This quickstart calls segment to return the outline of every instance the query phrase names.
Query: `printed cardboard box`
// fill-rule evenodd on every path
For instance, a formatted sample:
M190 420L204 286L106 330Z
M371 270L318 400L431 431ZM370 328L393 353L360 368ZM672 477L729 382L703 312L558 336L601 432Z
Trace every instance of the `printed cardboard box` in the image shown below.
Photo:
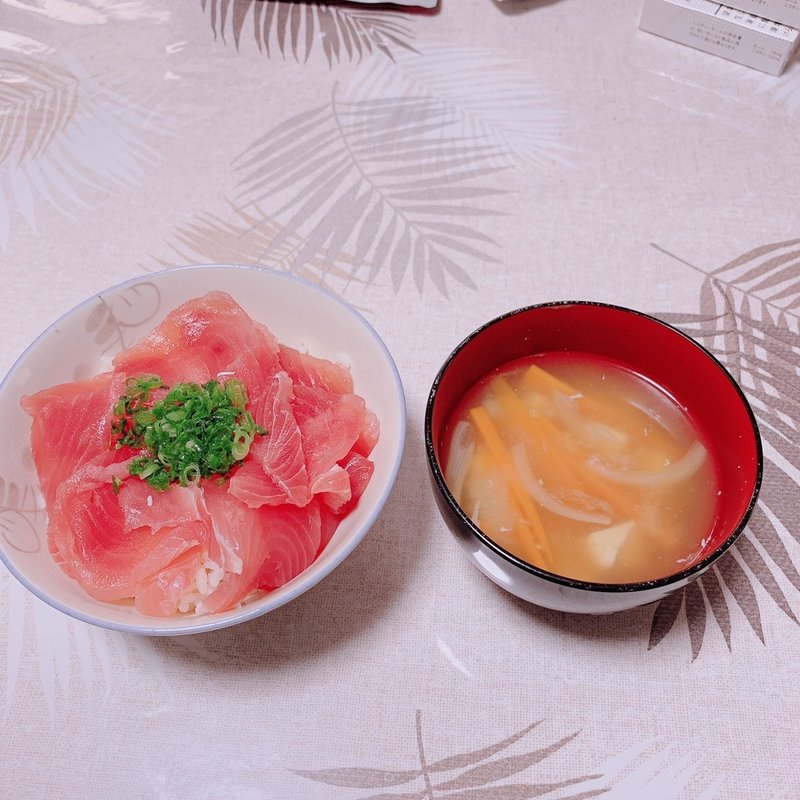
M708 0L646 0L639 27L643 30L773 75L779 75L785 68L793 54L800 38L799 30Z
M726 0L727 5L733 8L792 27L800 29L800 0Z

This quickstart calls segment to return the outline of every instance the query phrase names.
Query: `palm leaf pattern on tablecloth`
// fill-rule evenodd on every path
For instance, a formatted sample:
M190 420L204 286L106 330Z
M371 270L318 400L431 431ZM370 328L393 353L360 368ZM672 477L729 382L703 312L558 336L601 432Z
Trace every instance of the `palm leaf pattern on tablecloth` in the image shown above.
M291 58L300 63L306 63L316 47L321 47L329 66L342 62L358 62L373 52L378 52L392 59L394 49L412 49L410 31L400 14L392 12L345 8L323 3L305 2L301 3L278 0L201 0L202 9L207 12L214 35L225 41L230 33L237 49L241 46L244 28L252 28L252 35L258 48L268 56L278 52L283 59Z
M167 695L171 694L162 657L152 643L143 637L104 630L69 618L32 595L0 566L0 600L7 612L5 664L0 657L0 672L6 674L1 719L8 720L16 705L16 691L21 675L38 677L43 702L53 725L68 712L73 699L80 698L79 703L99 692L107 698L114 687L130 685L131 672L135 661L141 662ZM32 636L33 646L24 640ZM23 713L28 714L31 710L27 706Z
M420 293L428 279L445 295L449 278L472 288L475 284L461 262L466 259L486 265L497 263L495 240L475 228L474 221L499 214L491 199L508 191L485 182L504 168L492 162L504 149L492 141L465 136L449 108L434 98L401 97L352 101L339 99L336 85L328 104L292 117L258 139L234 164L241 174L240 197L251 203L269 204L270 214L288 220L265 254L271 257L293 233L305 227L304 244L288 267L294 272L324 248L323 272L330 270L347 247L353 256L353 276L364 266L367 282L372 282L387 265L396 291L410 273Z
M431 44L424 54L404 52L392 63L383 58L366 59L344 88L335 83L329 104L294 115L265 133L233 163L241 177L238 194L227 215L207 211L178 226L166 245L183 261L230 261L232 252L240 263L270 266L290 271L344 293L353 280L368 285L387 272L396 290L411 276L420 293L428 282L447 296L449 281L475 288L470 272L498 263L498 242L479 228L500 213L496 201L512 189L497 176L516 165L537 166L566 163L565 114L553 104L551 95L534 87L526 68L504 55L481 49L459 49ZM175 266L173 258L154 258L161 267Z
M568 114L558 103L555 94L539 86L528 65L514 59L505 53L484 48L456 46L451 43L426 42L421 53L400 52L394 61L371 59L362 64L347 87L347 99L358 100L381 97L412 97L433 99L445 106L453 119L459 119L461 134L470 139L491 141L499 147L499 162L543 167L568 164L571 150L567 143Z
M603 776L599 774L579 775L556 782L549 781L501 783L546 760L574 740L579 732L570 734L556 741L523 753L502 754L530 734L542 721L536 722L502 740L482 748L429 762L426 754L420 712L416 713L416 741L419 764L408 770L389 770L359 767L313 770L292 770L295 774L308 780L332 786L364 790L391 789L395 787L407 787L403 790L385 791L359 796L359 800L431 800L449 798L463 800L523 800L548 794L561 800L583 800L603 794L608 788L599 784Z
M0 58L0 107L4 112L0 118L0 164L13 156L20 161L37 156L46 149L56 136L67 128L74 118L78 99L77 85L68 72L54 65L31 62L23 74L19 70L19 62L6 58Z
M538 731L544 720L537 721L500 740L483 747L432 760L427 756L430 745L423 734L422 713L416 711L416 762L407 769L388 769L357 767L291 771L296 775L309 781L353 792L353 800L526 800L537 797L547 797L553 800L585 800L601 796L610 800L627 800L632 797L663 797L682 798L696 776L696 769L688 759L676 755L652 741L645 741L612 756L589 773L583 774L576 766L581 759L573 744L582 731L570 733L555 740L530 746L528 742ZM702 795L692 794L693 800L712 800L722 783L718 781L703 790Z
M288 232L282 236L282 243L277 247L271 246L283 229L279 223L265 214L256 206L240 207L228 200L228 213L200 212L191 219L177 224L166 244L174 256L153 258L157 269L168 269L191 263L230 263L254 266L264 266L289 272L298 254L306 241L294 232ZM340 253L335 265L326 269L326 252L320 252L311 256L292 271L308 281L326 286L330 290L340 294L353 279L352 257ZM150 267L143 265L149 272Z
M144 113L84 72L79 66L47 61L44 53L32 55L0 50L0 247L6 247L9 238L11 209L16 208L31 228L36 228L36 205L43 200L67 215L87 204L87 193L93 190L107 191L133 184L143 173L143 165L155 159L155 153L144 144L143 133L151 128Z
M786 594L787 585L800 592L800 573L789 552L800 542L797 496L800 489L800 340L798 333L800 302L800 238L758 247L716 269L704 271L699 314L659 314L660 318L684 330L716 355L743 388L757 417L764 447L764 478L758 503L747 528L730 552L696 583L658 603L651 627L650 647L656 646L675 625L683 608L688 627L693 658L700 654L710 616L731 648L731 607L735 603L758 638L764 642L760 591L764 592L794 623L799 623Z

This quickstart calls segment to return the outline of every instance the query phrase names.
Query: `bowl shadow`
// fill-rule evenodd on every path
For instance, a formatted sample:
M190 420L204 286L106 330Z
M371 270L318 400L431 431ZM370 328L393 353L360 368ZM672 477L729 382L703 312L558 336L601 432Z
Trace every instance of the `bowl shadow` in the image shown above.
M626 610L600 614L583 614L554 610L536 605L513 595L487 578L486 583L490 584L492 590L512 606L516 612L528 617L531 621L545 626L563 635L586 640L621 641L641 640L643 630L649 630L649 621L657 604L653 603Z

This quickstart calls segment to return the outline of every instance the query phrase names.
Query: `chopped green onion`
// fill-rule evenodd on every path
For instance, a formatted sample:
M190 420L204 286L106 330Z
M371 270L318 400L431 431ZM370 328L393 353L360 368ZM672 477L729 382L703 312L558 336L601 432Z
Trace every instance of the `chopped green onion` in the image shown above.
M201 472L199 464L195 463L192 463L183 468L180 475L180 481L181 485L198 484L201 476Z
M112 424L113 445L117 448L128 447L145 451L130 462L129 473L145 480L156 490L165 490L175 481L183 486L198 484L201 478L217 475L222 478L248 455L255 436L268 434L246 410L248 398L244 383L232 378L223 383L213 380L201 386L194 383L178 384L169 389L157 375L143 375L126 380L126 393L114 404ZM153 390L164 389L164 396L154 401ZM118 480L114 492L120 491Z

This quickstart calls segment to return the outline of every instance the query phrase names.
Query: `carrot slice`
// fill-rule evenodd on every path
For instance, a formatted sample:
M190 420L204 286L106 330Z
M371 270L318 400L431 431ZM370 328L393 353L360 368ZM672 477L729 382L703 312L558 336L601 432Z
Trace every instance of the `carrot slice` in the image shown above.
M549 468L553 475L554 482L568 488L582 490L583 486L573 467L558 446L554 446L553 437L558 431L546 417L531 415L523 402L504 378L498 376L493 379L490 385L498 401L515 426L522 429L525 434L531 438L534 445L540 445L537 449L546 451L545 455L549 463Z
M518 477L510 454L503 442L491 418L485 408L479 406L471 409L469 413L472 420L485 443L492 457L504 473L508 481L512 498L518 504L523 516L529 524L530 541L534 546L544 567L551 568L553 560L552 553L543 524L532 499L522 486Z
M531 365L525 373L523 377L524 381L533 387L543 391L557 391L568 396L576 395L577 391L573 387L539 367L535 365Z
M544 440L549 444L547 456L551 459L551 465L569 479L563 483L572 484L572 488L584 488L599 499L605 500L629 518L635 516L636 505L626 493L614 487L583 463L569 458L558 444L561 434L557 427L547 418L529 414L524 404L505 380L501 377L496 377L491 384L495 390L498 400L512 417L534 440ZM528 371L535 370L553 380L571 390L568 386L539 368L532 365Z
M529 563L538 564L541 558L538 548L534 544L534 536L517 503L511 492L502 470L498 468L486 445L480 439L471 460L470 477L474 494L476 484L491 484L493 496L502 491L507 501L501 504L509 514L499 517L495 510L487 512L484 503L477 502L470 513L473 522L498 543L514 552ZM497 485L498 480L503 480L503 488Z

